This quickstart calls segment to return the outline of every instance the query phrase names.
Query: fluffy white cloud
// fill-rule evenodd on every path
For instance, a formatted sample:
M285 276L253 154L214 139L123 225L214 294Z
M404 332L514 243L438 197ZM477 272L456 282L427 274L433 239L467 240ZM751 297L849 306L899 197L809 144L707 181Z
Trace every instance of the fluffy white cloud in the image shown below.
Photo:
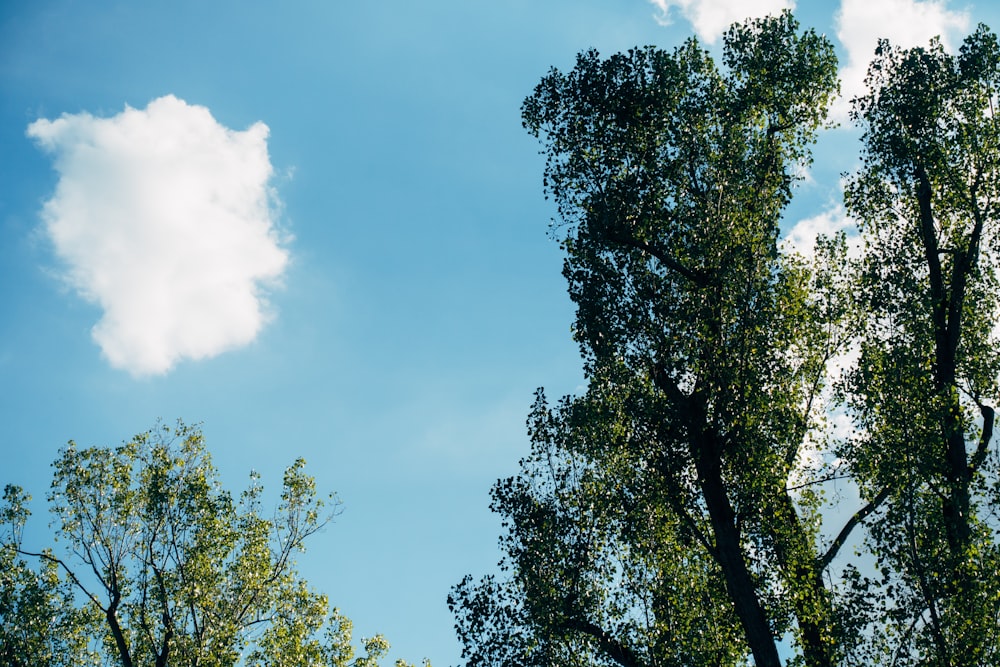
M166 373L180 360L206 358L253 341L268 318L262 287L280 278L289 260L275 227L276 200L268 184L273 172L267 150L268 127L259 121L244 131L233 131L219 124L205 107L191 105L170 95L152 101L144 110L129 108L108 119L84 113L34 121L26 132L53 156L60 180L52 197L45 203L42 214L45 229L65 267L65 279L81 296L103 308L103 315L91 333L110 363L137 376Z
M731 24L748 18L780 13L784 9L793 9L795 5L794 0L650 0L658 9L656 16L657 21L665 25L671 22L671 8L677 7L685 18L691 23L699 37L706 42L714 43Z
M841 231L847 232L848 252L856 256L860 251L861 240L856 231L857 227L855 222L847 216L846 210L840 205L836 205L814 216L801 220L792 227L782 240L782 247L787 251L795 252L806 257L811 257L815 251L816 241L820 235L830 236Z
M842 96L832 109L832 116L840 121L847 118L850 100L865 92L864 79L879 38L888 38L893 45L905 48L928 45L932 37L939 36L946 50L954 50L954 38L967 32L970 24L968 11L949 11L946 0L843 0L836 18L837 36L847 53L847 64L841 69Z

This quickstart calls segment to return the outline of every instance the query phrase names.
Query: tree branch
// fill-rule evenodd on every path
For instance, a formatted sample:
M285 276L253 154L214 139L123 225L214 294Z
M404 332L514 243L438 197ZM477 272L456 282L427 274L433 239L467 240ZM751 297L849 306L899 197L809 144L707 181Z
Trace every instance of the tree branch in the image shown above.
M166 667L170 650L170 643L174 634L174 629L173 620L169 613L169 599L162 573L153 563L151 565L160 590L160 594L163 601L163 610L161 618L164 628L160 649L156 656L155 667Z
M819 484L823 484L832 481L847 479L852 479L854 475L848 474L838 474L834 473L824 477L815 479L795 485L786 487L786 492L791 492Z
M90 592L80 581L72 570L61 559L46 553L35 553L16 548L16 552L22 555L33 557L41 558L58 565L67 573L77 587L96 605L103 611L106 611L105 607L101 604L98 598Z
M983 426L979 442L969 464L969 470L970 476L975 473L984 461L989 449L989 444L992 438L995 419L995 411L993 407L986 405L979 406L983 419Z
M836 556L844 544L855 527L860 523L870 514L877 509L879 505L886 500L890 492L889 488L885 487L877 494L874 499L855 513L847 522L833 541L827 551L821 558L819 562L820 570L825 570Z
M656 259L669 269L679 274L699 287L703 287L707 285L706 275L701 271L690 269L652 244L634 238L606 228L604 236L608 241L631 248L643 251Z
M585 620L569 618L563 624L566 629L574 630L590 636L595 639L600 647L610 658L623 667L643 667L642 663L631 649L613 637L607 632L595 624Z

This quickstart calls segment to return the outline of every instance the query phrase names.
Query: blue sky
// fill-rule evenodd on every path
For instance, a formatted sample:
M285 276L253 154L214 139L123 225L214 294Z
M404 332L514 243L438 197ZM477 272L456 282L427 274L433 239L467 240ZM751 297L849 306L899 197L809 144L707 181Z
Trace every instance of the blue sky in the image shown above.
M2 480L26 486L36 497L31 539L46 540L43 499L57 450L70 438L83 445L118 443L161 419L201 422L225 484L239 490L254 468L273 492L286 465L303 455L320 488L337 492L345 510L299 560L302 572L355 622L358 635L386 634L395 657L455 665L459 651L444 596L465 573L483 574L496 564L498 525L487 508L491 482L514 471L527 446L523 423L536 386L554 396L575 391L582 381L557 244L546 235L553 207L543 199L539 147L520 127L519 104L550 67L570 68L578 51L594 46L605 54L648 43L670 48L696 31L709 44L727 21L782 6L781 0L604 0L371 2L220 0L213 1L5 0L0 7L0 369ZM1000 28L1000 11L983 3L848 0L798 3L797 18L834 38L844 67L845 91L853 93L877 35L910 45L940 32L954 44L980 21ZM801 236L846 224L839 203L839 174L853 167L858 145L855 131L827 131L785 226Z

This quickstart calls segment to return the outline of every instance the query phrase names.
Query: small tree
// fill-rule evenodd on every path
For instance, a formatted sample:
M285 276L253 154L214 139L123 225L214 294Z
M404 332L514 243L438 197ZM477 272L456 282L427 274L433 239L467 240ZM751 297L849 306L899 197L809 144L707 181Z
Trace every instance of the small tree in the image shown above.
M66 544L65 554L50 550L31 552L22 547L20 530L26 520L25 495L15 487L6 487L4 517L9 527L3 558L32 557L41 560L42 572L35 575L21 560L15 574L27 583L4 587L3 596L20 594L21 599L3 619L0 652L19 650L6 639L13 628L42 621L49 607L24 601L34 582L40 586L42 603L50 599L66 610L66 623L47 629L48 641L78 649L82 642L123 667L231 667L246 655L249 665L369 665L383 655L387 645L380 637L369 642L370 655L352 662L349 623L336 610L327 622L327 597L312 591L296 571L295 555L303 551L306 539L331 521L336 506L317 498L314 479L306 474L302 458L286 469L279 504L271 519L262 515L259 476L252 473L250 485L236 500L220 486L200 429L180 423L174 428L162 424L116 448L80 448L72 442L60 452L49 497L57 538ZM83 600L83 607L71 604L74 590ZM331 627L324 642L321 633L327 623Z

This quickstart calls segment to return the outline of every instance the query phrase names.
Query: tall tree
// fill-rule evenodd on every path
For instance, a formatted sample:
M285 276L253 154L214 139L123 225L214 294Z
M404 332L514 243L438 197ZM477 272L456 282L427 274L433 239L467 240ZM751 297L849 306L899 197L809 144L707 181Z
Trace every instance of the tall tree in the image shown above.
M314 592L297 573L295 559L307 540L332 518L331 510L316 494L314 479L306 474L302 458L285 470L279 505L271 516L262 515L259 476L252 473L250 485L236 500L220 486L200 429L179 423L175 429L163 424L117 447L79 448L73 441L59 453L49 500L57 536L67 544L66 550L27 551L21 543L21 530L27 517L24 492L8 485L2 515L9 529L0 556L6 560L29 557L40 559L42 571L36 575L22 559L13 574L5 574L0 601L19 594L21 601L9 614L1 608L0 651L20 645L7 642L12 630L38 623L55 603L67 610L66 627L50 626L41 634L54 646L97 648L109 661L122 667L229 667L242 663L259 666L300 665L374 667L389 647L380 636L366 642L368 654L354 659L349 622L335 610L328 620L326 596ZM29 602L24 601L35 583L41 591ZM13 575L28 583L7 583ZM27 664L71 664L57 661Z
M502 664L741 665L749 654L759 667L780 665L777 638L791 631L807 665L833 665L845 623L822 575L842 541L825 551L818 542L819 515L810 493L794 490L800 457L810 444L827 362L844 344L839 323L845 308L833 270L843 258L843 243L828 242L816 268L778 250L779 221L838 83L832 45L785 14L734 26L725 35L721 70L693 38L671 53L648 47L602 59L593 50L580 55L572 72L548 74L522 107L525 126L547 146L546 188L559 207L569 293L577 306L575 333L584 357L589 391L552 409L540 395L529 419L533 448L519 475L495 485L493 507L506 519L506 581L465 579L450 598L469 665Z
M937 40L928 48L900 49L881 42L867 78L872 92L856 101L853 115L863 130L863 166L846 189L849 211L859 220L868 245L858 292L864 312L860 361L845 387L861 433L843 449L868 497L887 495L886 507L873 526L870 543L885 569L885 619L896 640L884 649L895 653L895 664L980 665L1000 663L1000 596L995 449L992 445L1000 356L996 327L1000 317L997 271L1000 209L1000 120L997 116L1000 87L1000 49L995 35L981 25L956 55L947 54Z

